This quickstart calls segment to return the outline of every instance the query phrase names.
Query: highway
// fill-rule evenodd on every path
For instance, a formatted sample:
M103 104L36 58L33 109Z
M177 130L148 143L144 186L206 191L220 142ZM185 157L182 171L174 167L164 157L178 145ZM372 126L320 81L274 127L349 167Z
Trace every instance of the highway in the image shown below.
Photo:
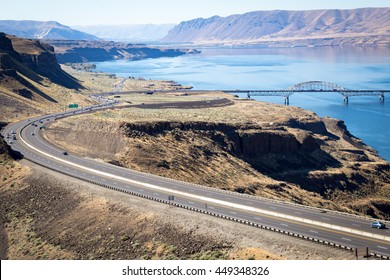
M102 102L98 105L71 111L37 117L11 124L3 129L2 133L13 150L20 152L24 158L51 169L68 175L114 189L143 197L174 204L179 207L195 209L216 216L222 216L233 220L235 219L256 226L260 226L287 233L299 235L306 238L328 242L352 249L368 247L372 254L390 257L390 229L374 229L369 227L372 219L315 208L302 206L205 187L178 181L132 170L71 154L65 154L63 150L48 142L43 138L44 126L58 119L78 114L87 113L112 107L118 102L96 95L92 97ZM17 140L11 140L14 134Z

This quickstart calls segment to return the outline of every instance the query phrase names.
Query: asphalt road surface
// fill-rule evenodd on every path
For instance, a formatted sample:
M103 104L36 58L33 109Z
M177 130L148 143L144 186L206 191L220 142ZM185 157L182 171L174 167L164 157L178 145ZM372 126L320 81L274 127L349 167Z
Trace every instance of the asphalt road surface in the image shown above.
M370 252L382 256L390 256L390 229L375 229L370 227L371 219L315 208L307 207L266 199L195 185L132 170L94 160L82 158L72 154L64 153L65 151L47 142L42 136L45 126L59 118L110 108L117 102L95 94L94 98L102 102L101 104L71 111L38 117L8 125L3 129L2 134L14 151L20 152L24 158L65 174L117 189L166 201L173 202L186 207L191 207L205 211L209 214L221 215L236 219L311 238L329 242L351 248L369 248ZM16 140L11 140L15 134Z

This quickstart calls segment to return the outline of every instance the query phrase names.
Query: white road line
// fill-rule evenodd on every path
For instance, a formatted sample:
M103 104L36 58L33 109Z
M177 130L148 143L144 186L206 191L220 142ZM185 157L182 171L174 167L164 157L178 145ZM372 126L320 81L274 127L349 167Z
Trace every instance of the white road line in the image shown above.
M347 241L351 241L351 239L346 238L342 238L342 239Z
M231 211L230 212L230 213L236 215L238 213Z
M316 231L310 230L310 232L318 234L318 232Z
M337 230L346 232L355 233L365 236L369 236L373 238L384 240L390 240L390 237L382 235L359 231L348 228L320 222L313 220L303 218L284 214L253 207L225 201L221 200L188 193L181 191L169 189L156 185L142 182L119 176L80 165L63 159L58 157L53 156L43 151L42 151L28 143L21 136L19 131L20 138L25 145L41 154L58 161L77 168L103 176L114 179L126 182L132 184L140 185L147 188L161 191L188 197L206 202L223 205L227 207L235 208L241 210L248 211L270 215L276 217L293 220L308 224L317 225L327 228L337 229ZM225 199L231 200L229 197Z
M325 220L329 220L331 219L322 217L321 219Z
M280 225L288 227L289 225L282 223Z
M262 218L256 217L252 217L257 220L262 220Z
M381 246L376 246L379 248L387 250L388 248Z

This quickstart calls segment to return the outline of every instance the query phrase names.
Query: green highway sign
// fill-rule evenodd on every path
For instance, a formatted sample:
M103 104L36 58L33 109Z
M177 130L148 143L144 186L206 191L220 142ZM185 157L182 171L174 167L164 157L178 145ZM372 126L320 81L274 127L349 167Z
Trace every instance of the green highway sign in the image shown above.
M72 108L78 108L78 104L69 104L69 106L67 107Z

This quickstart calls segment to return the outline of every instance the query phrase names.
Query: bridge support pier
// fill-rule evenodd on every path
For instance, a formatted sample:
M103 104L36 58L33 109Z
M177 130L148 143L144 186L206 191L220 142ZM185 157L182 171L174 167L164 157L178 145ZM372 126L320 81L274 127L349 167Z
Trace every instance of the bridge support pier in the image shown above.
M348 104L349 99L348 96L344 96L343 101L344 103Z
M381 103L382 101L382 104L385 100L385 97L383 93L379 95L379 99Z
M290 97L286 96L284 98L284 103L285 105L289 105L289 98Z

